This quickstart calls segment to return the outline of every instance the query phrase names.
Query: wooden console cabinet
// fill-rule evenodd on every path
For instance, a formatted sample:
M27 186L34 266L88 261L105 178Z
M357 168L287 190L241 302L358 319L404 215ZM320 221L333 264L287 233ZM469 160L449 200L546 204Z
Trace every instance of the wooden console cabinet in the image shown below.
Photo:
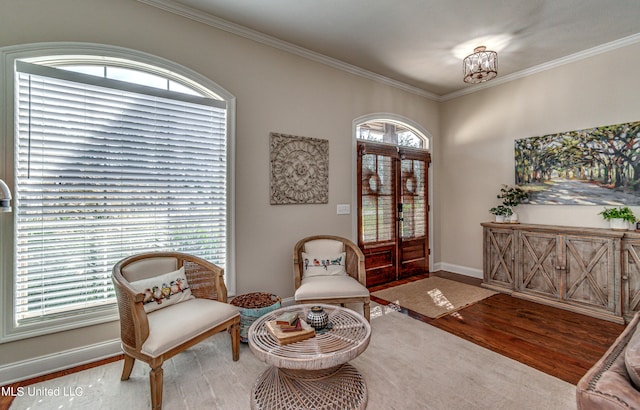
M627 232L623 238L622 243L622 266L621 270L622 278L622 289L623 305L622 307L625 319L629 322L637 311L640 311L640 232Z
M518 297L619 323L629 320L640 307L640 233L607 229L524 224L483 223L483 286Z

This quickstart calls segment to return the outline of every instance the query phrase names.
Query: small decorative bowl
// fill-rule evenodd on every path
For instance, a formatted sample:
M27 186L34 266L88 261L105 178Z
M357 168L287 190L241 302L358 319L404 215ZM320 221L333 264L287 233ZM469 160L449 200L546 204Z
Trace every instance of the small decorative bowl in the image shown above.
M321 306L312 306L306 318L308 324L315 329L318 330L322 329L327 326L329 317L328 315Z

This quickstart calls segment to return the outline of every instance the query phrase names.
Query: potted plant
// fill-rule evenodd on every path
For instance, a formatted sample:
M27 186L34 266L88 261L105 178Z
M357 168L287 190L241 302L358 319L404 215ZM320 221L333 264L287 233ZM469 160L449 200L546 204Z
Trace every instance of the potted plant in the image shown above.
M498 215L503 215L503 217L509 217L510 222L517 222L518 218L516 213L512 210L521 203L528 201L528 195L526 191L516 186L510 186L503 184L497 197L498 199L502 199L502 205L489 209L490 213L496 215L496 221L499 222ZM503 210L504 208L508 209L508 212Z
M489 210L490 213L495 215L495 218L496 222L505 222L505 218L512 215L512 210L509 208L503 205L499 205L495 207L494 207Z
M634 224L637 220L636 216L633 213L629 207L620 207L616 208L606 208L598 214L603 216L604 219L609 221L610 227L612 229L629 229L629 224Z

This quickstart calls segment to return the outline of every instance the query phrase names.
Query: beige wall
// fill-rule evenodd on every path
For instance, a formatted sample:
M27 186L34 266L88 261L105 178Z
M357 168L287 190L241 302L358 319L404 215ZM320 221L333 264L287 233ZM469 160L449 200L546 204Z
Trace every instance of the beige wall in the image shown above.
M482 231L479 223L493 219L488 209L498 204L496 197L501 184L514 184L514 139L640 120L640 78L637 73L640 62L640 45L636 44L580 61L445 102L441 104L439 167L437 171L439 184L447 188L441 190L440 203L441 235L440 239L441 259L443 263L475 269L479 272L482 268ZM607 227L605 222L598 214L603 206L558 206L522 205L516 208L522 222L576 226ZM631 209L640 217L640 207L636 206Z
M292 248L296 241L306 235L325 233L352 237L352 216L336 215L336 203L351 203L354 160L352 156L352 119L371 113L386 112L406 117L423 126L436 140L439 132L437 103L409 93L304 59L157 9L132 0L60 0L47 2L38 0L0 1L0 46L42 42L87 42L113 45L142 51L177 62L206 76L237 97L236 144L236 196L237 292L242 293L261 290L287 297L293 296L292 269ZM270 131L328 139L330 146L329 205L269 206L269 135ZM117 322L0 345L0 365L118 338Z
M408 118L423 126L433 137L433 195L434 235L432 260L445 266L480 272L482 264L480 223L491 218L487 210L496 204L495 195L501 183L513 183L513 140L517 138L638 120L640 79L634 69L640 62L640 45L634 45L445 102L439 103L298 57L159 10L133 0L59 0L53 3L36 0L0 0L0 47L35 42L90 42L131 48L166 58L203 74L237 96L236 149L236 196L237 292L242 293L259 290L292 297L291 249L296 240L309 234L328 233L352 237L352 216L336 215L336 203L351 203L353 192L352 119L371 113L387 112ZM329 205L269 206L269 183L268 138L271 131L330 140ZM0 367L7 364L117 338L117 322L0 345ZM548 206L520 206L518 211L523 222L595 226L606 226L597 213L602 207Z

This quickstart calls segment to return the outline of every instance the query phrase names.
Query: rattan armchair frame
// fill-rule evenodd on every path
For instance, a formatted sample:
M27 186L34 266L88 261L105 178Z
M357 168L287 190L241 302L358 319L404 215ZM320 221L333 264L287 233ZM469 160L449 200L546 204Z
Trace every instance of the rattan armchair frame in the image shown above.
M357 245L348 239L339 236L327 235L317 235L304 238L297 242L294 248L293 257L294 291L300 287L302 279L303 265L302 253L307 242L322 239L328 239L342 242L346 256L346 262L345 269L349 275L366 287L365 257L363 253ZM370 321L370 297L335 298L325 298L314 300L304 300L296 301L296 303L317 303L338 304L343 306L347 303L363 303L363 313L367 321Z
M164 361L217 333L226 330L230 332L232 344L232 354L234 362L239 359L240 325L240 318L239 314L215 327L188 340L157 357L151 357L141 351L142 346L148 337L150 330L146 311L143 306L143 294L135 290L129 283L122 273L122 269L131 263L151 258L175 258L177 262L177 268L185 267L185 275L193 295L197 298L205 298L227 303L227 291L224 281L224 269L197 256L176 252L152 252L134 255L121 260L114 266L112 274L119 309L122 347L124 354L124 364L121 380L128 380L130 376L136 359L148 363L151 369L149 376L150 380L151 399L152 409L157 410L162 409L163 371L162 366Z

